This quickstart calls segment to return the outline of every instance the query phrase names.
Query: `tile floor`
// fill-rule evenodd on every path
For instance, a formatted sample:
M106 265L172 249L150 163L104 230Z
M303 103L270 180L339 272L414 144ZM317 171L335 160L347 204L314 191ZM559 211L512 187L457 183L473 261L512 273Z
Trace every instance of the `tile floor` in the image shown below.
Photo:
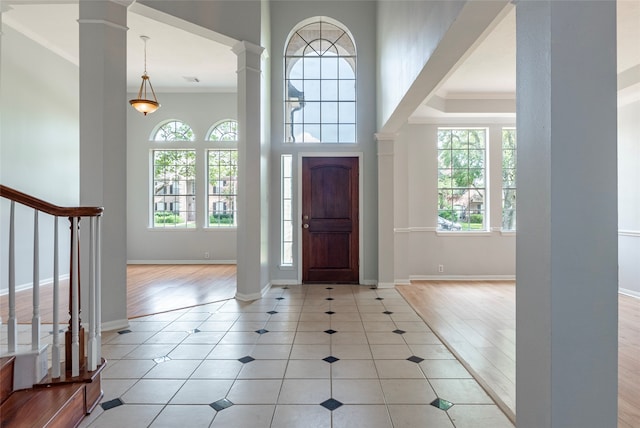
M101 404L82 422L81 427L222 427L226 428L293 427L367 427L501 428L513 426L485 392L394 289L372 289L366 286L332 285L273 287L263 299L250 303L232 300L133 319L128 330L103 334L102 354L109 362L102 375L104 395Z

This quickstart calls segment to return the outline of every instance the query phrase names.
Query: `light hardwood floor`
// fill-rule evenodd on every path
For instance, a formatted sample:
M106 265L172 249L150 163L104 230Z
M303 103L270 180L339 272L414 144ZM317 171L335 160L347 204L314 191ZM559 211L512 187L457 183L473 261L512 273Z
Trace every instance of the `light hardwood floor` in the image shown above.
M129 319L161 312L206 304L235 297L236 287L236 265L128 265L127 270L127 312ZM16 315L19 323L30 323L32 316L32 289L16 292ZM41 323L52 323L53 294L51 285L41 286L40 300ZM59 309L61 323L68 323L68 281L61 281ZM8 317L8 295L0 296L0 313L5 321Z
M515 286L513 282L432 282L423 281L396 287L432 329L450 348L476 378L488 390L510 418L514 418L515 408ZM618 428L640 427L640 300L620 294L619 299L619 393Z

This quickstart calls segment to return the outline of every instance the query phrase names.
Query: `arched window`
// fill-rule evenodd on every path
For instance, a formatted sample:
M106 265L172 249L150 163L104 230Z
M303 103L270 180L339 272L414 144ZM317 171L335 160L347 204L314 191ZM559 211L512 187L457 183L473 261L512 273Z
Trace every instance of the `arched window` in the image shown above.
M285 95L285 138L287 142L308 143L356 143L356 50L354 42L348 31L339 24L326 18L317 18L313 22L302 25L293 32L286 45L284 81Z
M225 120L215 125L209 132L207 140L210 141L237 141L237 122L234 120Z
M152 163L152 175L151 180L153 184L151 189L152 213L151 225L155 228L188 228L195 227L196 213L196 151L191 148L165 148L151 151ZM164 142L185 141L194 141L195 137L192 128L184 122L174 120L161 124L153 134L152 141Z
M214 125L208 135L207 141L217 142L216 147L207 149L207 175L208 179L207 200L207 227L237 227L237 177L238 153L234 143L237 143L237 122L233 120L225 120Z
M187 124L181 121L174 120L165 123L158 127L153 136L152 141L194 141L195 137L192 128Z

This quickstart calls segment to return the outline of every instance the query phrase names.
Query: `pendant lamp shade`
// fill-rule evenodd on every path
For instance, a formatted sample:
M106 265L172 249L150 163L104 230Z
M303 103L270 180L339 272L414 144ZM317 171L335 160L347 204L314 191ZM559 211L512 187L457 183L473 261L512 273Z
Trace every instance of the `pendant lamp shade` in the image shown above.
M147 36L141 36L141 38L144 42L144 73L142 76L142 82L136 98L129 101L130 104L138 111L142 113L146 116L148 113L152 113L157 110L160 106L154 91L146 69L146 44L149 39ZM149 92L152 98L149 97Z

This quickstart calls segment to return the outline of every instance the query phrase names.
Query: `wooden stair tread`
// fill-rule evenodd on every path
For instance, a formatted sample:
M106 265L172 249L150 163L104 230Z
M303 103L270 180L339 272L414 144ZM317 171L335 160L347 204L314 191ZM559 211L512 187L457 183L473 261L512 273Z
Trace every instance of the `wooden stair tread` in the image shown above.
M11 395L0 407L1 420L0 427L4 428L29 426L34 427L63 427L76 426L84 416L84 384L63 384L62 385L46 388L39 388L14 391Z
M13 390L13 380L14 366L15 356L10 356L6 357L0 357L0 405L9 397Z
M84 364L80 369L80 376L72 377L70 371L65 370L64 362L61 363L60 378L53 378L51 374L51 368L45 377L37 384L33 387L47 387L53 385L65 383L92 383L104 368L106 365L106 360L102 357L95 371L88 371L87 368L86 359Z

